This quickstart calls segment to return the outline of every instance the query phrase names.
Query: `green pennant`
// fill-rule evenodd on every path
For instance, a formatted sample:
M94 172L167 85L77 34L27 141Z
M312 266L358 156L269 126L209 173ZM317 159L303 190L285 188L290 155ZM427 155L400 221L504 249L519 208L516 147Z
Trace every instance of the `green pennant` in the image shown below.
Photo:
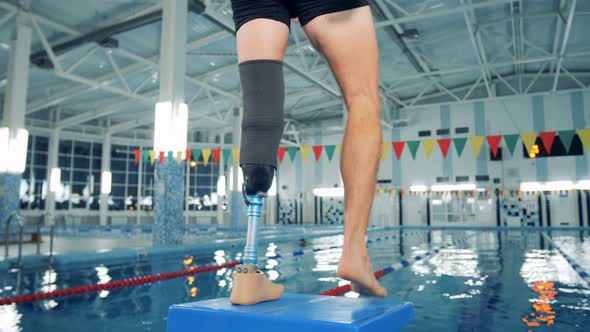
M287 150L287 152L292 162L294 159L297 153L299 148L297 147L288 147Z
M520 136L517 134L514 134L510 135L504 135L504 139L506 143L507 147L510 152L511 155L514 155L515 149L516 147Z
M174 160L174 153L173 151L169 151L168 154L168 161L171 162Z
M415 160L417 151L420 145L420 141L407 141L407 144L409 148L413 159Z
M201 156L202 152L202 150L200 149L193 149L193 153L192 156L193 160L198 162Z
M227 163L229 161L231 153L232 153L231 149L227 148L229 149L224 149L222 150L224 163Z
M564 131L559 131L558 134L561 141L568 154L571 147L573 140L574 137L576 133L574 130L566 130Z
M462 154L464 150L467 140L467 138L454 138L453 141L455 148L459 157L461 157Z
M149 150L146 150L142 151L142 155L143 161L146 165L148 162L150 157Z
M336 147L336 145L328 145L324 147L324 149L328 157L329 161L331 161L333 157Z

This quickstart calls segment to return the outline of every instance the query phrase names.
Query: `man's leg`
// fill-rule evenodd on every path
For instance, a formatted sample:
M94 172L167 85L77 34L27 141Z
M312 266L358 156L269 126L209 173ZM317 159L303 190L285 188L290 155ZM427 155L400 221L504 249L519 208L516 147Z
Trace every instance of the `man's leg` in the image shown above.
M240 163L244 176L244 196L248 205L248 225L247 242L244 252L243 265L237 266L234 276L234 285L230 299L232 303L246 305L276 299L283 293L283 287L272 283L256 267L258 254L257 249L257 230L262 207L263 198L271 186L277 161L277 153L284 125L284 82L282 61L288 40L289 27L283 22L264 18L258 18L247 22L238 28L237 39L238 58L244 110L242 124Z
M365 242L366 230L372 205L380 154L382 137L380 121L380 102L378 90L378 45L372 16L369 5L360 8L324 15L317 17L303 27L312 43L325 55L342 90L349 114L342 148L341 169L345 190L345 236L343 250L338 270L338 276L352 281L376 296L386 296L387 292L374 277Z

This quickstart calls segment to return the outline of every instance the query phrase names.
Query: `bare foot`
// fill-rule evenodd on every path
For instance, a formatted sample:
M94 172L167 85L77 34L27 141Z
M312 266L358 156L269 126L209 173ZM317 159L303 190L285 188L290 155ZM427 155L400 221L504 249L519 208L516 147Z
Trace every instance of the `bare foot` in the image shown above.
M349 249L345 248L338 267L338 277L351 281L352 290L360 294L381 297L387 297L387 290L380 285L375 276L365 247L361 246L360 248Z

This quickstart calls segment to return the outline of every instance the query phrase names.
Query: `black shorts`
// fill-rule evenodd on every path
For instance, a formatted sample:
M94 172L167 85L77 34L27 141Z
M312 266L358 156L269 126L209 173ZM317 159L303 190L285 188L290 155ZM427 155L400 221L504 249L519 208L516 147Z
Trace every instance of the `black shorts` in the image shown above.
M348 10L368 5L368 0L231 0L233 15L236 31L244 24L255 19L263 18L275 20L283 23L290 27L291 18L297 17L301 25L303 26L315 18L322 15Z

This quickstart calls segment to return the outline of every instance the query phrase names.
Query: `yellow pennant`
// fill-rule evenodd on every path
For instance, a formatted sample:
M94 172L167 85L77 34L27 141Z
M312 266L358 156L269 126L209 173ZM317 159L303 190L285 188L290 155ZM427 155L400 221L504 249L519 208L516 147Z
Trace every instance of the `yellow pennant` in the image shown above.
M480 136L473 136L475 137L470 137L469 140L471 146L475 157L478 157L481 151L484 140L484 137Z
M384 143L382 144L381 155L381 160L384 161L385 161L388 155L389 150L391 146L391 143Z
M211 155L212 150L210 149L202 149L202 155L204 163L204 166L207 166Z
M300 149L301 154L302 158L303 161L307 160L308 157L310 152L311 148L310 146L301 146Z
M538 136L538 134L536 133L523 133L520 135L523 142L524 143L527 150L527 155L528 153L528 152L532 151L534 145Z
M342 148L342 144L337 144L337 147L336 145L338 153L341 154Z
M424 140L422 143L427 159L431 159L430 158L432 155L434 147L436 143L436 141L434 140Z
M178 164L180 164L181 163L183 159L182 157L183 153L182 151L178 151L177 153L177 157L176 159Z
M232 151L233 164L236 165L238 165L240 154L240 148L233 148Z
M150 150L149 153L150 158L150 162L151 166L153 166L155 162L155 160L156 152L154 150Z
M576 131L583 145L584 149L585 150L586 150L590 149L590 129L581 129Z

